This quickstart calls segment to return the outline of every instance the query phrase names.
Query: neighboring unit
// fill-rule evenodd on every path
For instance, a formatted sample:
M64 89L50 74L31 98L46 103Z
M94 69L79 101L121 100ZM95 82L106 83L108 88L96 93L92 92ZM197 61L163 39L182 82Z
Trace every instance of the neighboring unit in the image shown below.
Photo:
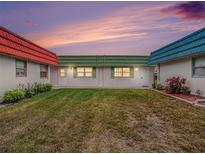
M33 43L13 33L2 27L0 27L0 95L1 95L6 91L4 90L12 89L16 88L18 84L24 84L38 82L50 82L50 66L53 65L57 65L57 59L56 54L53 53L36 45Z
M118 88L123 88L146 87L150 86L153 82L153 66L148 66L148 62L149 56L121 56L116 56L58 56L59 67L51 67L51 81L55 86L60 87L97 87Z
M191 34L181 39L153 52L152 52L150 57L149 64L156 65L157 63L156 71L157 69L158 75L158 81L163 84L166 84L166 79L173 76L179 76L185 78L187 81L187 85L190 87L193 94L198 90L200 90L203 96L204 95L205 97L205 28L202 29Z

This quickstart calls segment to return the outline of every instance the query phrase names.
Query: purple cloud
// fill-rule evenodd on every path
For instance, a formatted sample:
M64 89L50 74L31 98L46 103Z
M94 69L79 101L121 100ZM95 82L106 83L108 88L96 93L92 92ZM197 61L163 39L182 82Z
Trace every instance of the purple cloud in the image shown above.
M205 19L205 2L199 1L201 2L197 1L192 1L194 2L189 2L177 4L176 5L161 9L160 12L166 14L175 14L177 16L181 17L183 19L194 20L201 19Z

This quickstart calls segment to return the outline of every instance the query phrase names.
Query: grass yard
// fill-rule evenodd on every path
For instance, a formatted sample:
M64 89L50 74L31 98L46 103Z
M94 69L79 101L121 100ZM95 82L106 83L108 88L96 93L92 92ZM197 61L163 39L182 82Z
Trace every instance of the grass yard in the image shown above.
M0 152L205 152L205 108L195 107L185 103L149 90L135 89L123 89L119 90L105 89L59 89L25 100L20 103L0 108Z

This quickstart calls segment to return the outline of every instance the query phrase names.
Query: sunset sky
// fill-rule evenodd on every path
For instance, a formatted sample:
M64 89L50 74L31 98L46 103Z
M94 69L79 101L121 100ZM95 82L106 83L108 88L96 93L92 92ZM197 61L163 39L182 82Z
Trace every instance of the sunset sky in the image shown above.
M147 55L151 52L188 34L201 28L205 27L205 2L0 2L0 25L36 43L39 45L52 51L59 55L91 55Z

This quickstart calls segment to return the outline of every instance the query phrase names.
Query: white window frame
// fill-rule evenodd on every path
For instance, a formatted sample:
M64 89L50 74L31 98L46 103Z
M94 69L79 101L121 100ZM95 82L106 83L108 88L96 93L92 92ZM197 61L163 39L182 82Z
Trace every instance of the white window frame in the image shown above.
M114 67L114 77L117 78L130 78L131 76L131 68L129 67ZM129 71L126 71L126 69L129 69ZM129 74L129 75L126 74L130 73Z
M42 64L40 64L40 78L43 79L47 79L48 77L48 65ZM41 68L44 67L46 68L46 72L42 71ZM42 73L46 73L46 76L42 76Z
M27 62L22 60L16 59L16 66L15 64L16 70L16 77L27 77ZM24 64L24 68L22 69L23 68L18 68L17 65L18 62L22 62ZM22 75L18 75L18 69L19 69L23 70L24 74Z
M76 67L76 77L79 78L92 78L93 76L93 71L94 71L93 67ZM90 69L92 70L87 70Z
M195 69L200 69L198 68L205 70L205 65L200 66L196 66L196 59L200 59L201 58L205 59L205 57L195 57L197 58L192 58L192 77L197 78L205 78L205 75L199 75L195 74Z

